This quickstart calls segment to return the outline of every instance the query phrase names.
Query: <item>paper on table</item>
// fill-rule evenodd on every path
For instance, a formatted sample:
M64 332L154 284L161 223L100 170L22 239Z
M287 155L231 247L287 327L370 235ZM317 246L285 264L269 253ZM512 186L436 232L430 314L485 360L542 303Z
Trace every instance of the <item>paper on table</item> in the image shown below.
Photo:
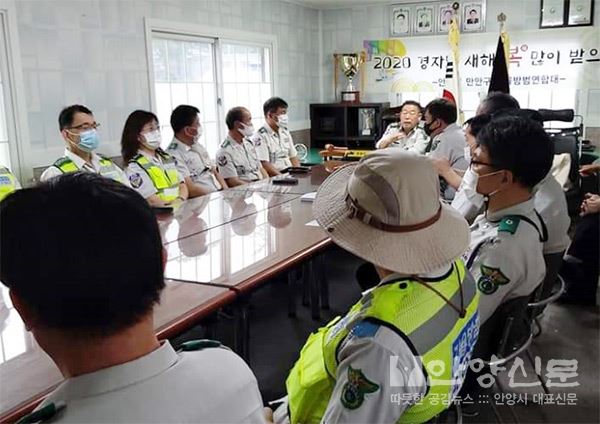
M312 202L314 201L316 196L316 192L310 192L301 196L300 200L304 202Z
M314 221L311 221L305 224L307 226L313 226L318 227L319 225L317 221L316 220L312 220Z

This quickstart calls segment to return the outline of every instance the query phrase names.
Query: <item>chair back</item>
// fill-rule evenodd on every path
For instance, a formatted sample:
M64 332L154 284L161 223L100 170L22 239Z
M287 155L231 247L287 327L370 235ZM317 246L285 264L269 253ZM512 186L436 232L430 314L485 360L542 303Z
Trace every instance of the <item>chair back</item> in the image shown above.
M484 323L480 329L478 340L474 352L473 357L488 361L494 355L500 358L506 357L517 348L521 346L531 333L530 328L531 328L528 310L528 305L531 295L511 299L500 305L489 319Z

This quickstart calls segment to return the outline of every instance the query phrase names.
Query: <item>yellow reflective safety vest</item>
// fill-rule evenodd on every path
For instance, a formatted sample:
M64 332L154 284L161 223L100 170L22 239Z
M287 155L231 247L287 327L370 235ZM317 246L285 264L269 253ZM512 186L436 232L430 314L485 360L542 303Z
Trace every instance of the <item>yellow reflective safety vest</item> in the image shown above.
M162 201L167 202L171 202L179 197L179 177L174 158L161 150L157 150L156 153L162 161L163 167L158 166L144 155L139 153L130 161L137 163L149 176L157 190L157 194Z
M339 347L355 325L361 321L370 321L389 328L402 336L422 365L427 379L428 389L424 397L406 409L400 419L399 423L419 423L427 421L444 411L460 390L479 331L479 320L477 311L479 296L475 282L461 260L456 260L448 277L440 281L428 283L457 307L461 305L459 283L462 282L463 297L466 316L460 319L458 312L430 289L409 278L402 279L382 284L368 292L353 306L344 318L338 317L309 337L286 381L290 419L291 423L319 423L323 417L335 386L338 365L337 352Z
M100 168L98 173L104 177L112 179L121 183L125 184L123 173L110 159L102 155L98 155L99 157ZM68 173L76 172L80 170L74 162L69 157L65 156L58 159L53 165L60 170L63 174Z
M16 177L12 174L8 168L0 166L0 202L7 196L11 193L18 189L20 186Z

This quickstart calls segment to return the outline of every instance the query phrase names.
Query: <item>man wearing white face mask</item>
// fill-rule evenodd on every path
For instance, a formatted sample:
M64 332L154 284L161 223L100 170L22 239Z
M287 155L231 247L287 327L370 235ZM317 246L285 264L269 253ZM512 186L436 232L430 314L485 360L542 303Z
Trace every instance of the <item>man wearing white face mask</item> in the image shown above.
M217 170L206 149L199 141L202 134L202 128L199 117L199 109L189 105L180 105L172 111L170 121L174 134L173 140L166 151L176 159L178 170L184 178L189 192L189 197L196 197L227 188L227 184Z
M254 145L250 139L254 132L254 128L252 124L252 117L248 109L241 107L234 107L227 112L226 119L226 123L229 131L225 141L221 144L221 148L217 152L217 165L219 172L225 180L228 186L232 187L259 180L264 178L268 178L268 174L262 166L258 158Z
M485 201L485 213L478 216L471 228L471 244L464 257L470 270L477 281L478 290L482 293L480 301L480 314L482 324L490 317L499 305L513 298L530 295L541 283L546 271L543 255L543 244L547 239L547 230L539 214L534 210L533 189L549 172L553 156L553 146L541 125L533 120L515 116L505 116L493 119L477 133L477 146L474 150L471 163L475 190Z
M297 152L294 146L293 139L288 129L288 125L289 119L287 114L288 104L282 99L278 97L272 97L264 103L263 108L265 120L265 124L254 135L252 139L256 149L259 160L264 168L270 176L279 175L283 169L293 166L295 167L300 166L300 162L297 156Z
M94 153L100 143L97 131L99 125L95 120L91 110L82 105L72 105L63 109L58 118L61 134L66 144L64 156L55 161L53 165L47 168L40 177L41 181L45 181L56 176L71 172L82 171L97 173L105 177L110 178L129 186L128 180L124 172L107 157Z

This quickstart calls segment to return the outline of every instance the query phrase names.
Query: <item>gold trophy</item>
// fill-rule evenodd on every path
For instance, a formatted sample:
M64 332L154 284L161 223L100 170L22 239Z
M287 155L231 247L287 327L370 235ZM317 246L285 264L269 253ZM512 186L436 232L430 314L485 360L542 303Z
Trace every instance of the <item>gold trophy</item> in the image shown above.
M365 61L365 52L359 53L350 53L334 54L336 68L339 61L341 72L346 76L348 83L345 89L341 93L341 101L344 103L360 103L360 93L355 87L353 83L354 78L357 74L361 66ZM336 92L337 90L337 70L335 70L335 80Z

